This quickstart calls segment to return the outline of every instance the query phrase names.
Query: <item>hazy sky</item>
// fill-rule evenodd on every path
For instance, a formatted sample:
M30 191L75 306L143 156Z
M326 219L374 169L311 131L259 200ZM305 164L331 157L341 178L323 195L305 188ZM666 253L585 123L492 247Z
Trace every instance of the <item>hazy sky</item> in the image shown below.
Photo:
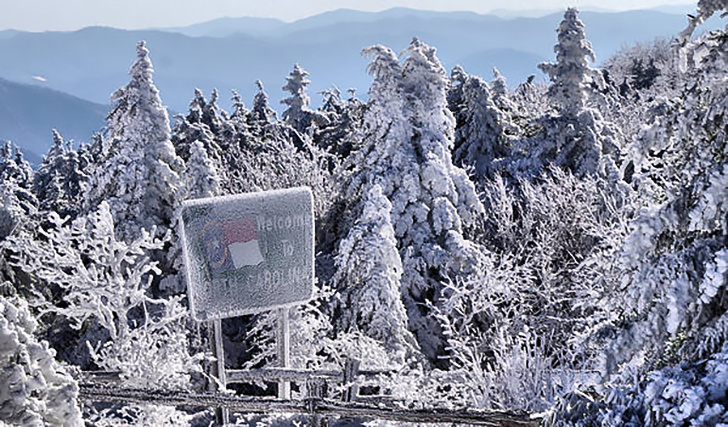
M341 8L374 11L397 7L444 11L451 10L466 10L483 13L496 9L545 9L564 8L568 6L606 8L614 10L649 8L654 6L696 3L685 0L611 0L607 2L599 0L478 0L0 0L0 30L9 28L31 31L56 30L73 30L92 25L99 25L130 29L187 25L225 16L249 16L274 17L287 21L291 21L326 11Z

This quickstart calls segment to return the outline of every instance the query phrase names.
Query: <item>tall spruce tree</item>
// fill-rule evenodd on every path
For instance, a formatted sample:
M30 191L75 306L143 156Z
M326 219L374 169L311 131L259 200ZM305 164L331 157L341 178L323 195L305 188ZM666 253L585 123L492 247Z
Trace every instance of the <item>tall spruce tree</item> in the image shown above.
M269 106L269 98L261 80L257 80L255 83L258 91L254 97L253 104L248 120L249 125L259 128L271 123L277 119L277 113Z
M195 88L194 97L190 104L187 116L175 116L176 121L171 140L177 154L186 162L192 157L192 145L197 142L202 144L208 157L213 161L217 170L222 174L225 168L224 164L226 153L221 144L221 139L229 140L231 135L224 130L228 128L227 120L220 112L213 99L217 98L216 91L213 91L212 99L208 102L200 90Z
M584 25L578 18L578 11L574 8L568 8L557 30L558 42L555 46L556 62L539 64L539 68L550 76L551 82L547 92L548 96L555 105L558 115L547 114L537 120L537 125L542 130L541 135L522 141L515 150L525 154L522 158L513 159L509 168L512 175L533 175L549 163L568 169L577 175L605 174L618 188L620 175L615 162L619 162L622 139L621 132L613 125L603 120L599 112L586 103L601 98L601 93L593 88L603 86L602 74L588 66L588 59L595 60L591 45L585 37ZM602 154L608 154L612 157L604 158Z
M413 338L407 328L407 316L402 301L401 289L402 265L393 228L391 222L391 203L382 193L381 188L376 184L366 191L357 209L360 211L357 221L344 240L341 240L336 258L337 273L334 279L340 291L341 316L338 323L344 331L359 330L384 344L386 348L401 357L413 349Z
M236 90L232 90L231 102L232 104L232 112L230 116L230 120L237 133L247 133L248 129L247 118L249 111L246 107L241 95Z
M372 58L368 69L375 79L370 89L368 106L364 116L363 146L353 161L358 165L352 179L349 191L361 192L372 185L379 185L392 205L391 220L403 265L402 292L410 327L415 334L424 353L433 361L445 350L438 323L429 314L428 304L435 304L446 284L457 274L465 274L477 264L479 250L463 237L463 226L472 223L483 208L466 173L452 164L452 148L454 133L454 118L447 108L446 94L449 83L445 71L432 48L416 38L405 51L407 56L402 65L391 49L381 46L373 46L364 50L364 54Z
M293 70L286 79L287 82L282 89L290 93L290 97L282 99L280 104L288 105L287 109L283 113L283 120L303 134L308 126L307 110L309 110L310 98L306 92L307 86L312 82L308 79L309 73L295 63Z
M508 116L497 106L492 92L485 81L479 77L464 75L461 82L462 100L455 113L459 120L458 126L455 133L454 150L453 154L455 163L460 167L467 168L472 167L479 178L485 178L493 175L499 168L497 164L509 155L510 146L508 133L515 134L515 127L510 122Z
M506 78L504 77L496 67L493 67L493 79L490 84L493 100L498 108L507 113L511 114L515 113L516 107L509 97Z
M145 42L141 41L137 46L137 58L130 71L131 80L127 85L117 90L112 96L114 106L107 118L107 126L98 160L91 173L89 189L86 195L86 208L91 210L102 202L107 201L116 224L118 235L127 241L140 236L141 228L150 229L157 226L157 233L164 234L171 225L178 202L178 193L181 186L180 174L184 167L182 159L176 155L174 147L170 141L170 125L167 111L163 105L158 90L153 82L153 68Z
M568 118L576 118L584 109L588 91L592 82L601 78L599 72L589 67L587 60L596 61L590 42L586 38L584 25L578 17L578 9L570 8L564 13L564 18L557 29L558 43L554 48L557 57L555 63L541 63L538 67L550 77L552 83L547 92L561 113Z
M192 144L190 157L186 164L187 168L185 173L187 198L201 198L217 196L221 193L220 179L214 163L207 154L204 146L200 141L196 141Z
M289 107L282 113L283 120L301 134L306 134L312 124L323 125L328 124L329 120L325 115L310 109L310 98L306 92L307 87L311 83L308 79L309 73L296 63L293 70L286 79L287 83L281 88L292 95L279 101Z
M4 145L0 145L0 239L4 239L19 228L26 227L33 229L33 225L30 220L37 211L38 203L36 198L32 191L33 171L28 162L23 159L22 150L8 140Z
M69 215L73 217L80 211L83 201L83 195L88 177L81 167L81 161L78 154L72 147L70 142L65 142L58 131L52 130L54 143L35 174L33 182L33 190L38 200L40 210L57 212L62 216Z

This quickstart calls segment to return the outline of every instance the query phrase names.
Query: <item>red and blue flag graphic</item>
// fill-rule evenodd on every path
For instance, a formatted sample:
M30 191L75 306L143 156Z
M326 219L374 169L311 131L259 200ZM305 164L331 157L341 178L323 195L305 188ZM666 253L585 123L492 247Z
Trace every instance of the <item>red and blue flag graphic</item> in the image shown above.
M265 260L260 251L256 226L252 218L247 218L222 222L209 222L202 230L202 240L209 265L213 273L219 273L240 268L244 266L256 266Z

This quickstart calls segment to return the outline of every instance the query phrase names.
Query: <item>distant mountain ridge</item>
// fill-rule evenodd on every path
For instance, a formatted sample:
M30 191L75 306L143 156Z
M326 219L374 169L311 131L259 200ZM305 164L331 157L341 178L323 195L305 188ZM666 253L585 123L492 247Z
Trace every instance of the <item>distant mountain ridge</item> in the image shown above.
M38 86L14 83L0 78L0 141L11 140L22 147L26 158L33 164L38 164L53 142L51 131L55 127L67 140L88 141L94 132L104 127L104 119L108 111L108 106L92 103L64 93Z
M278 36L292 33L296 31L344 22L349 23L369 23L384 19L409 17L426 18L439 18L458 19L483 22L490 20L509 20L521 18L540 18L550 15L563 13L562 9L557 8L525 10L495 9L485 14L468 11L439 12L414 9L403 7L398 7L376 12L372 12L349 9L339 9L326 12L289 23L273 18L245 17L225 17L187 26L164 28L153 28L157 30L175 32L193 37L225 37L238 33L242 33L255 36L272 36L276 31ZM695 3L680 5L670 5L660 6L645 10L679 15L683 16L694 11ZM607 8L588 7L580 8L580 12L601 13L621 13Z
M265 35L282 27L286 26L286 23L280 20L272 18L240 17L224 17L213 20L182 27L160 28L152 29L155 30L179 33L192 37L226 37L238 33L243 33L255 36Z
M483 15L472 12L438 12L404 8L393 8L378 12L371 12L348 9L339 9L326 12L289 23L272 18L236 17L226 17L182 27L162 28L155 28L155 30L179 33L192 37L226 37L238 34L245 34L257 37L282 37L299 31L346 23L358 24L371 23L386 19L417 18L433 19L437 18L458 19L480 22L500 18L492 15Z
M561 12L537 18L522 17L509 19L467 12L444 13L398 8L376 13L341 9L289 23L265 18L224 18L183 28L131 31L100 27L90 27L78 31L33 33L10 31L0 32L0 56L3 60L0 77L23 83L41 84L99 104L107 104L111 93L128 81L127 71L134 59L134 47L139 40L146 39L155 67L155 81L166 104L173 110L185 112L196 87L208 94L214 87L220 91L222 107L228 107L229 89L237 89L247 103L251 102L256 90L254 83L258 78L264 82L274 108L284 96L281 88L294 64L298 63L310 73L309 94L315 107L320 101L319 92L335 84L344 92L349 88L357 88L360 97L365 97L371 79L366 73L367 59L360 55L362 48L375 44L383 44L398 52L415 36L438 49L438 56L448 69L457 64L463 65L466 71L490 79L493 65L498 67L508 80L509 86L514 87L532 74L541 76L536 64L554 58L555 30L563 17ZM599 60L604 60L623 46L660 37L669 37L681 31L686 25L685 16L650 10L614 13L582 12L580 16ZM719 18L713 18L703 28L723 26Z

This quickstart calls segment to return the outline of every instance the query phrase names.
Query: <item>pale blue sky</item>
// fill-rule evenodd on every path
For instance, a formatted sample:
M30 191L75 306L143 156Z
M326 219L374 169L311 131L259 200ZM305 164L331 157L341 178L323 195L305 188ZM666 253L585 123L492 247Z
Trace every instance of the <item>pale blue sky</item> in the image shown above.
M0 0L0 30L9 28L31 31L58 30L73 30L88 26L99 25L130 29L187 25L225 16L248 16L271 17L291 21L326 11L341 8L375 11L396 7L406 7L419 9L445 11L450 10L463 10L485 13L495 9L540 10L560 9L571 6L618 10L649 8L661 5L690 4L688 0L611 0L607 2L600 0L456 0Z

